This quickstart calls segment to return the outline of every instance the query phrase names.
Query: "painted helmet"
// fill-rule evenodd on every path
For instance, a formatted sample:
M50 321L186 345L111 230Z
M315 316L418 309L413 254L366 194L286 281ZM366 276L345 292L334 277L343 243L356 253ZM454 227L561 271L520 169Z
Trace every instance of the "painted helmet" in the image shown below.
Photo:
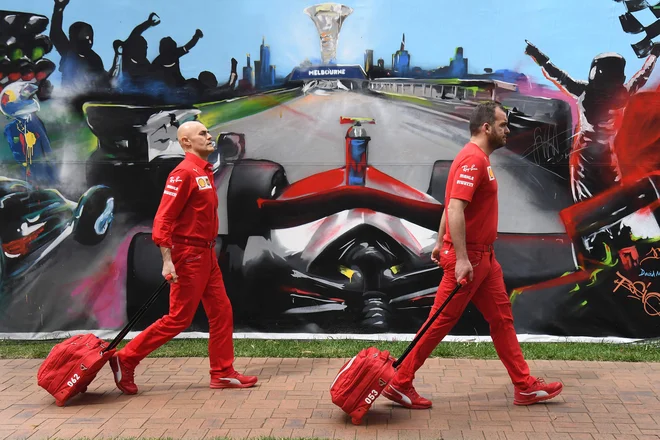
M40 105L35 95L38 90L38 86L33 83L21 81L16 81L5 87L0 94L0 111L10 117L18 117L34 113L40 111Z

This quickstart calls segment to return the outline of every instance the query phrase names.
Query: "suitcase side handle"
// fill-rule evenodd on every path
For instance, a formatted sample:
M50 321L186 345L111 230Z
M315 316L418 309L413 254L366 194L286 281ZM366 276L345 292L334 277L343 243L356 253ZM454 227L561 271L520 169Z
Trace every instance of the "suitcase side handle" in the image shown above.
M171 274L168 274L166 278L142 306L134 316L119 333L113 340L108 347L102 350L101 354L107 352L116 348L130 330L133 327L146 311L153 303L164 288L172 278Z
M463 286L468 282L464 279L456 285L456 286L448 296L444 302L426 323L422 329L408 346L401 356L394 362L392 366L396 369L403 361L412 350L419 341L424 334L442 312L446 306L453 297L460 289Z

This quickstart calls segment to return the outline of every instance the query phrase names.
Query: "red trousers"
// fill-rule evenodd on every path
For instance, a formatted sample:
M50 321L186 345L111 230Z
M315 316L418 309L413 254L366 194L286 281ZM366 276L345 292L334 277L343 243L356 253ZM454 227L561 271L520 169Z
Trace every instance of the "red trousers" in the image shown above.
M172 258L179 281L170 285L170 303L169 314L162 317L129 342L119 353L121 361L133 368L150 353L169 341L190 326L201 300L209 322L209 344L210 372L213 377L233 372L234 351L233 342L233 315L232 308L225 289L222 274L217 261L217 257L214 249L184 245L175 243L172 249Z
M398 369L395 379L396 383L402 385L411 385L415 374L436 347L455 325L471 300L489 324L491 337L499 357L506 368L514 385L525 387L534 380L530 375L529 368L523 356L517 337L513 322L512 307L505 288L502 269L495 256L491 246L468 246L467 253L473 268L473 280L461 288L450 301ZM442 280L438 288L433 306L430 312L429 317L442 305L456 285L455 273L456 255L452 244L445 242L441 251L440 262L444 272Z

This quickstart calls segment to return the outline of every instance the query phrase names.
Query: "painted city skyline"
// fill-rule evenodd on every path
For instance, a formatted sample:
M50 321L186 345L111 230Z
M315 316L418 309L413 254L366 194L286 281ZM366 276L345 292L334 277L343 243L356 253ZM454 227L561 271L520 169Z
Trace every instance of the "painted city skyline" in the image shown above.
M623 11L615 1L585 0L570 6L574 20L566 20L566 10L547 0L500 9L486 14L484 10L473 11L469 3L447 2L439 5L431 0L416 0L406 3L406 8L394 7L393 0L378 3L373 0L363 0L357 3L345 3L354 10L342 28L338 43L337 63L364 65L365 50L374 50L375 64L380 57L388 69L392 55L400 47L402 33L406 35L406 49L411 55L411 68L434 69L448 65L458 46L470 57L469 73L482 74L485 68L496 70L508 69L525 74L540 84L551 86L550 82L539 73L535 65L524 53L526 38L543 48L560 64L571 72L588 72L590 59L572 56L577 52L594 55L605 52L617 52L627 57L626 75L629 79L641 66L643 60L634 58L630 45L638 41L637 36L621 36L619 18ZM229 59L239 59L239 79L246 62L246 54L251 54L252 61L258 59L259 47L264 35L271 51L269 65L276 66L277 77L282 78L307 59L313 64L321 62L318 33L312 21L303 13L304 9L317 3L309 0L274 0L260 3L248 2L232 5L231 19L222 20L222 26L208 26L214 22L200 21L198 15L181 14L178 4L162 3L157 10L162 24L144 33L148 44L148 58L153 59L158 53L158 41L168 35L182 44L190 38L190 31L203 26L205 35L191 52L181 60L181 70L184 76L191 77L204 70L212 71L218 78L227 78L230 73ZM130 33L136 22L126 19L125 10L130 5L131 17L148 17L154 7L148 3L135 4L124 0L105 5L104 20L89 20L94 16L95 2L72 1L67 7L66 22L89 21L95 31L95 48L108 69L114 56L112 42L106 35ZM48 16L52 15L52 3L38 0L25 0L20 8ZM491 27L494 37L492 45L483 45L482 34ZM59 84L62 75L57 70L50 78L54 85ZM200 11L212 6L211 0L199 0ZM589 16L590 25L587 30L580 17ZM642 24L647 25L655 18L649 13L650 17L642 18ZM561 21L561 29L548 27ZM52 62L59 63L58 55L54 53ZM417 14L421 10L432 11L428 14Z

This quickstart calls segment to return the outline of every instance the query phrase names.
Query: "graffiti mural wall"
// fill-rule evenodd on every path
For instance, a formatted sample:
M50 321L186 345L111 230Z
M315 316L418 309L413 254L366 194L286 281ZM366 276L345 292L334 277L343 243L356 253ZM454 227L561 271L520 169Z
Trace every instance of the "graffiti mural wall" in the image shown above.
M430 259L443 209L446 177L451 161L469 138L468 118L476 103L495 98L507 108L511 133L506 146L491 157L499 188L499 235L494 248L503 268L519 333L580 336L660 337L660 74L655 71L660 48L660 5L644 0L588 0L567 8L554 1L514 2L505 8L495 1L442 4L425 0L325 4L299 0L247 1L240 4L201 0L188 7L153 0L104 2L73 0L13 2L17 10L0 10L0 201L0 332L28 334L70 330L119 329L162 281L160 253L149 233L169 172L183 159L176 135L179 124L197 119L210 128L217 148L211 158L220 202L217 253L234 310L236 332L414 333L427 315L443 272ZM488 325L471 305L451 334L488 335ZM135 328L142 329L168 311L167 295L161 296ZM206 317L201 307L190 330L207 331Z

